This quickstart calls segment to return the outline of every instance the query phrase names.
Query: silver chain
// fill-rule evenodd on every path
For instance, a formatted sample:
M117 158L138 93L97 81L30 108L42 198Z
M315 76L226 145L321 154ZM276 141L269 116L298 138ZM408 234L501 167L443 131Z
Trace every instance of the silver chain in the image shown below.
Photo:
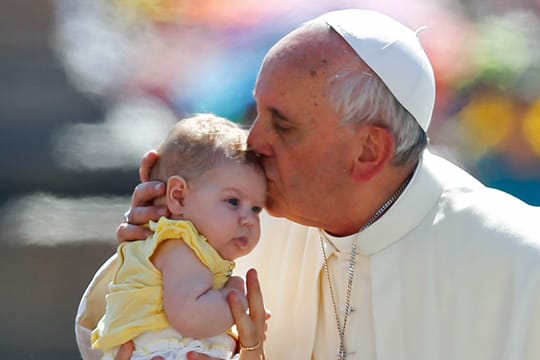
M337 355L337 360L345 360L347 355L345 348L345 334L348 316L351 311L351 304L352 291L357 252L357 246L359 235L367 228L379 219L379 218L396 200L401 194L407 185L410 179L409 177L397 190L373 215L360 229L357 236L353 240L351 248L351 253L349 261L349 265L347 279L347 285L345 297L345 312L343 318L343 325L341 322L337 308L337 302L333 285L331 279L328 264L328 259L324 244L324 235L321 229L319 229L319 235L324 261L323 265L329 287L340 343Z

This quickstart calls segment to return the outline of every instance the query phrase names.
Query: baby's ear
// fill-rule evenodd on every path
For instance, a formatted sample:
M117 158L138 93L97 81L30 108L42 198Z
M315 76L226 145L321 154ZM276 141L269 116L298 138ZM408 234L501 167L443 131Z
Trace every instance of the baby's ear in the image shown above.
M167 192L166 197L167 205L169 209L172 214L182 214L184 205L184 199L188 191L188 186L186 180L180 176L176 175L170 177L167 182Z

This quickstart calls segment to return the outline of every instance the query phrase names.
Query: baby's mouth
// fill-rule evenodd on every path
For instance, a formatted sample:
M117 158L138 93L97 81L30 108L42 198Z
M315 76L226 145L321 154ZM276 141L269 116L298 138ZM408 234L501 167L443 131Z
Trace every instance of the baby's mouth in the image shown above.
M236 245L241 248L244 248L248 246L248 241L247 237L243 236L239 237L237 237L233 239Z

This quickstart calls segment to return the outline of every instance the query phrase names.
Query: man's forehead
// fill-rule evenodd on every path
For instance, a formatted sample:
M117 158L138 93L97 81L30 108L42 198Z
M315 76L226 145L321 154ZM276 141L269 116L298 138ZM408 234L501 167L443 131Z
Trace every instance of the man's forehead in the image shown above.
M257 78L253 95L258 98L260 92L269 87L278 88L282 85L285 87L295 87L302 84L306 91L317 83L324 81L331 75L333 66L330 59L322 54L312 54L306 52L295 56L267 59L263 64ZM304 84L308 81L309 85Z

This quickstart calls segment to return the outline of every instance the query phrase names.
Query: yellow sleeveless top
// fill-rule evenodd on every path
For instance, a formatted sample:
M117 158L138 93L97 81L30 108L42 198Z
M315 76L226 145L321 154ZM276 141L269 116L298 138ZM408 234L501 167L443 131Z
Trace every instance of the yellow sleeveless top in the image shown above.
M162 277L161 272L151 263L150 258L161 242L170 239L182 239L196 254L204 265L208 267L214 275L213 282L213 289L221 289L228 280L234 267L234 262L222 259L215 249L209 244L204 236L200 235L192 223L184 220L171 220L163 217L156 223L151 221L149 226L155 233L146 240L125 242L118 247L118 260L119 265L109 286L109 292L106 296L106 312L92 333L92 347L104 350L111 349L124 343L149 330L158 330L170 327L164 312L163 303Z

